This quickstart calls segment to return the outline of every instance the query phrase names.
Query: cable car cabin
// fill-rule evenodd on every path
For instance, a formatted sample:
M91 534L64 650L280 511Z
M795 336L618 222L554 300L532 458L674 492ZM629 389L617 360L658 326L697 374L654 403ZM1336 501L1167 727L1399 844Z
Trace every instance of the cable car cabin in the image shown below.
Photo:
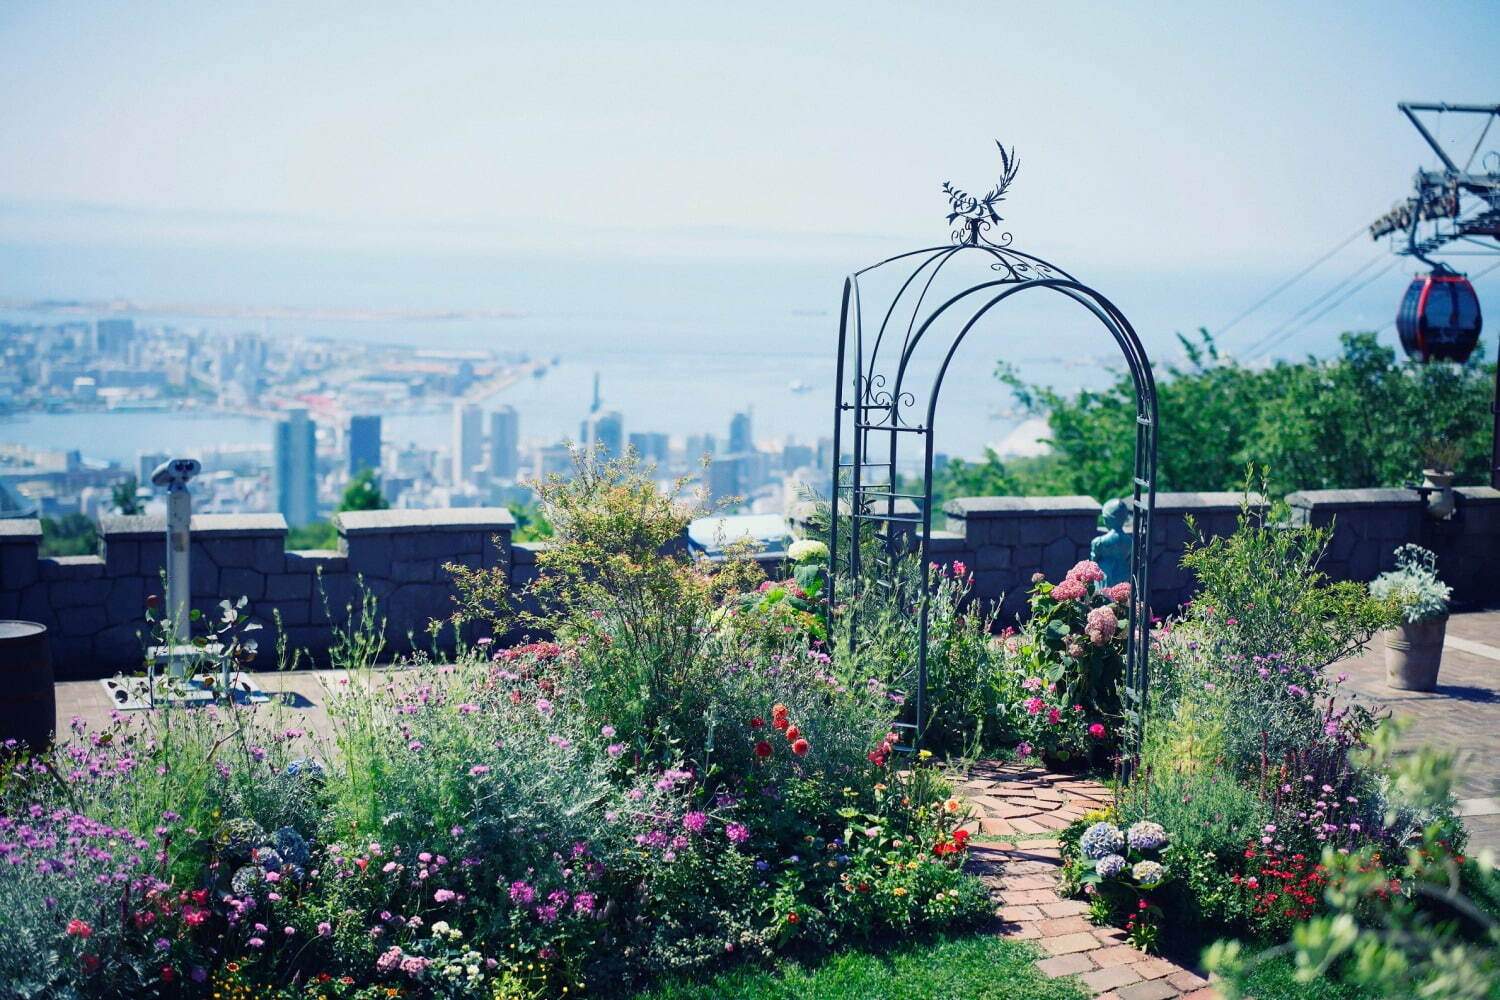
M1467 278L1442 267L1428 275L1416 277L1409 286L1399 309L1396 322L1403 348L1408 356L1423 363L1433 360L1466 362L1478 341L1482 323L1479 300Z

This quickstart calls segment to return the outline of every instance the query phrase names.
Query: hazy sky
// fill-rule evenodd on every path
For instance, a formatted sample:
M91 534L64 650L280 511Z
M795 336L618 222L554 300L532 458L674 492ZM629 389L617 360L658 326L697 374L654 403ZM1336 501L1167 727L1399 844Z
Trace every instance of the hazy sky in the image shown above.
M0 242L123 240L506 247L525 237L568 249L644 231L729 227L707 237L724 252L791 247L869 235L902 245L946 238L941 181L983 191L996 172L993 137L1017 145L1023 165L1005 212L1021 244L1093 263L1291 270L1405 196L1413 168L1430 158L1394 106L1399 99L1500 102L1500 2L1160 3L619 3L84 3L8 0L0 4Z

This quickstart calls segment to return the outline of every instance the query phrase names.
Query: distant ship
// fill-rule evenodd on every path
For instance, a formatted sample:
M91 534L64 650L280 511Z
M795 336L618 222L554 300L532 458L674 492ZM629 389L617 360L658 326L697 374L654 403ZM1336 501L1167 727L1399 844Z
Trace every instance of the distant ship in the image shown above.
M790 382L788 388L791 392L798 393L804 393L812 390L813 387L799 379Z

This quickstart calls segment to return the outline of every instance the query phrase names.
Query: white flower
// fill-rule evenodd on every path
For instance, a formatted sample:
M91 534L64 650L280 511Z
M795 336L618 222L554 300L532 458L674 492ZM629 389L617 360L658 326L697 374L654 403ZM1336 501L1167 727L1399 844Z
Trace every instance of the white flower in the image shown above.
M431 925L431 931L434 936L439 936L447 934L450 928L448 922L439 920Z
M811 539L801 539L788 546L788 557L795 562L806 562L827 558L828 550L825 544L819 541Z

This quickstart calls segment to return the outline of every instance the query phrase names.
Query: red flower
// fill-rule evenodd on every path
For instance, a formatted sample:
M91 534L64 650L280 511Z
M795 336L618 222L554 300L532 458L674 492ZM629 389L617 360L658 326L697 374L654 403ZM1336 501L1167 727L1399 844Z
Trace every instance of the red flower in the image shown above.
M790 742L795 742L800 736L800 730L795 726L789 726L785 731L786 738Z
M795 911L787 914L787 921L790 923L795 924L800 921L800 917Z
M770 743L766 741L760 741L755 744L754 750L757 756L764 758L770 757L772 753L772 747Z
M793 743L791 748L794 754L801 756L806 754L809 749L809 743L804 739L798 739Z
M873 751L867 754L867 759L872 763L878 766L883 766L885 763L886 757L877 751Z
M1100 739L1104 738L1106 734L1106 729L1104 725L1100 723L1094 723L1089 726L1088 732L1093 738Z
M764 724L764 719L760 717L755 717L750 720L749 726L753 728L761 728Z
M81 920L75 918L70 920L66 929L66 934L88 938L92 933L92 929L89 924Z
M961 829L957 829L952 835L955 843L961 846L965 844L970 836L969 830Z
M788 708L783 704L779 703L772 707L773 718L785 718L788 714Z
M173 982L175 975L174 971L171 967L167 966L161 968L161 979L165 982Z
M1048 715L1048 723L1055 725L1060 723L1060 710L1055 707L1049 710Z

